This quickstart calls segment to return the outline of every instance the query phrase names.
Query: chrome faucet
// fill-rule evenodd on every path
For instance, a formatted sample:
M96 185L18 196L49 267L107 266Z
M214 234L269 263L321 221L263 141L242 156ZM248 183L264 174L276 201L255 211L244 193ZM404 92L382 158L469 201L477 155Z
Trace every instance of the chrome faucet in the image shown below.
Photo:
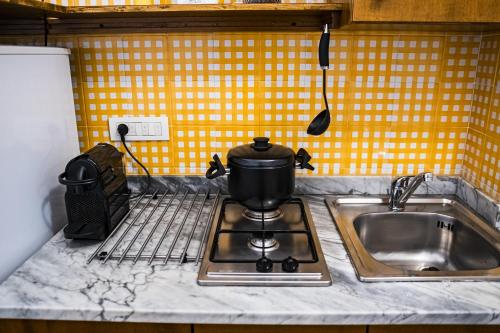
M433 177L433 174L429 172L425 172L419 174L415 176L405 176L396 178L391 184L389 204L389 209L393 211L400 211L404 210L406 203L415 190L417 189L422 182L432 181Z

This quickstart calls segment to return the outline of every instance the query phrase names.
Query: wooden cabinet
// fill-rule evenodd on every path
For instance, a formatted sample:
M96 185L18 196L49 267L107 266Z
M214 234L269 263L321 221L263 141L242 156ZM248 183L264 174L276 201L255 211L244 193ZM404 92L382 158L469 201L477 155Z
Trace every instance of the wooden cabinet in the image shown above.
M496 0L351 0L349 8L351 13L351 23L358 23L376 22L384 23L392 22L421 23L500 23L500 1Z
M427 27L432 27L436 29L455 30L500 30L500 0L494 0L351 0L342 15L342 26L347 29L375 29L386 28L407 29L412 27L420 30Z
M241 3L225 4L180 4L146 5L84 6L75 6L67 7L34 0L0 0L0 35L2 31L12 34L32 34L33 26L38 24L40 34L124 33L143 32L238 31L248 30L253 31L320 31L322 25L327 23L335 27L340 20L340 13L346 6L345 0L337 0L326 3L267 3L245 4ZM23 25L15 19L22 19Z
M200 325L195 324L193 332L196 333L495 333L500 332L500 326L472 325L379 325L373 325L367 326L363 325L341 326L313 326L299 325L291 326L285 325L283 326L269 325Z
M350 326L306 326L296 325L292 326L286 325L281 326L273 325L200 325L194 324L194 333L366 333L366 326L362 325Z
M151 32L216 31L260 30L265 31L317 31L321 25L327 23L336 28L341 26L346 30L373 29L416 29L421 30L430 27L434 30L463 30L468 31L481 30L500 31L500 0L329 0L324 3L275 3L245 4L241 3L221 4L118 5L114 6L74 6L66 7L36 0L0 0L0 30L17 34L32 34L33 26L38 24L41 33L57 34ZM20 18L24 19L22 24L11 20Z
M58 321L36 320L28 320L0 319L0 332L3 333L191 333L192 324L167 324L145 323L131 323L109 322L95 322L73 321Z
M475 325L399 325L401 326L395 325L388 326L386 325L373 326L369 326L369 333L496 333L500 332L500 326Z
M210 333L430 333L495 333L500 332L500 326L474 325L348 325L223 325L201 324L168 324L146 323L99 322L65 321L29 320L6 319L0 319L0 333L90 333Z

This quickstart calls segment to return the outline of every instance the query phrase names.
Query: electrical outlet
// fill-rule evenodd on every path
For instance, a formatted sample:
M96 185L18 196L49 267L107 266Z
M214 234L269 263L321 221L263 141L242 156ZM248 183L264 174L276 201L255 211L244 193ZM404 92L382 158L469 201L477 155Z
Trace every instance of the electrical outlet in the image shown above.
M126 141L152 141L169 140L168 120L168 116L160 116L158 117L115 117L109 118L109 127L110 137L112 141L120 141L120 136L117 130L119 124L126 124L130 130L126 136Z

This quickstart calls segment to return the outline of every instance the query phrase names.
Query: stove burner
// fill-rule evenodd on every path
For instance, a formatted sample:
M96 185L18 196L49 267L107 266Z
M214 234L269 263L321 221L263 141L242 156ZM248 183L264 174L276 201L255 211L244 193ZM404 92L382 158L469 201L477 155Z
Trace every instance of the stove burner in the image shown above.
M208 238L205 252L198 276L198 284L203 285L239 285L272 286L326 286L331 284L331 278L319 242L308 204L303 198L292 198L280 206L279 210L266 212L249 210L238 202L230 198L226 198L218 203Z
M258 252L262 252L262 250L263 246L266 252L270 252L276 250L279 246L279 242L273 237L272 233L267 233L263 238L261 234L257 233L252 235L248 242L249 247L253 250L254 250Z
M261 222L262 220L262 215L264 215L264 221L271 221L276 220L282 217L283 216L283 212L279 207L278 209L270 211L256 211L248 209L243 210L243 216L250 220L255 221Z

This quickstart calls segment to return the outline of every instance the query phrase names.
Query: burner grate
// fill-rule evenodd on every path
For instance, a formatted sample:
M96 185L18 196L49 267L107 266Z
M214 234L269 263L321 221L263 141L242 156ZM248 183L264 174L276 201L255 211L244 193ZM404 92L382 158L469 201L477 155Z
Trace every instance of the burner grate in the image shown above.
M151 194L144 195L134 201L130 210L119 223L106 240L101 243L87 261L89 263L96 259L101 260L104 264L110 260L115 261L119 264L126 260L135 263L139 261L146 261L151 264L160 262L164 264L174 261L179 263L194 262L198 264L202 258L202 254L220 195L220 190L212 194L207 190L198 189L195 193L187 187L170 192L166 191L160 194L158 190Z
M275 228L267 226L268 222L265 221L265 213L260 212L262 217L259 228L254 229L250 228L238 229L226 229L222 226L225 215L225 210L228 205L238 203L230 198L225 198L222 203L222 209L221 214L219 214L209 258L211 262L218 263L257 263L259 258L254 257L242 259L235 259L231 257L230 259L220 258L216 255L222 235L242 235L235 237L240 240L239 243L250 244L252 240L259 240L264 243L268 240L266 235L275 235L272 237L279 237L283 234L292 234L307 240L307 248L311 255L311 259L298 259L297 263L314 263L318 262L318 256L316 251L316 247L309 225L310 222L305 214L305 208L301 199L292 198L283 205L297 205L300 209L301 218L303 222L303 228L295 229L291 229ZM269 247L250 249L256 252L261 252L260 259L265 258L269 259L268 257L274 254L279 247ZM285 253L282 258L273 258L272 262L280 264L284 262L289 257L289 253ZM244 235L253 235L247 241L243 241ZM243 216L248 218L248 210L243 210ZM280 208L278 215L282 218L284 215Z
M265 216L258 221L245 214L245 207L239 204L233 199L226 197L218 202L198 276L198 284L203 285L234 285L257 286L327 286L331 284L331 277L323 255L309 207L306 200L300 197L292 198L280 206L282 213L279 218L265 220ZM251 240L265 242L273 238L279 245L267 249L252 248Z

